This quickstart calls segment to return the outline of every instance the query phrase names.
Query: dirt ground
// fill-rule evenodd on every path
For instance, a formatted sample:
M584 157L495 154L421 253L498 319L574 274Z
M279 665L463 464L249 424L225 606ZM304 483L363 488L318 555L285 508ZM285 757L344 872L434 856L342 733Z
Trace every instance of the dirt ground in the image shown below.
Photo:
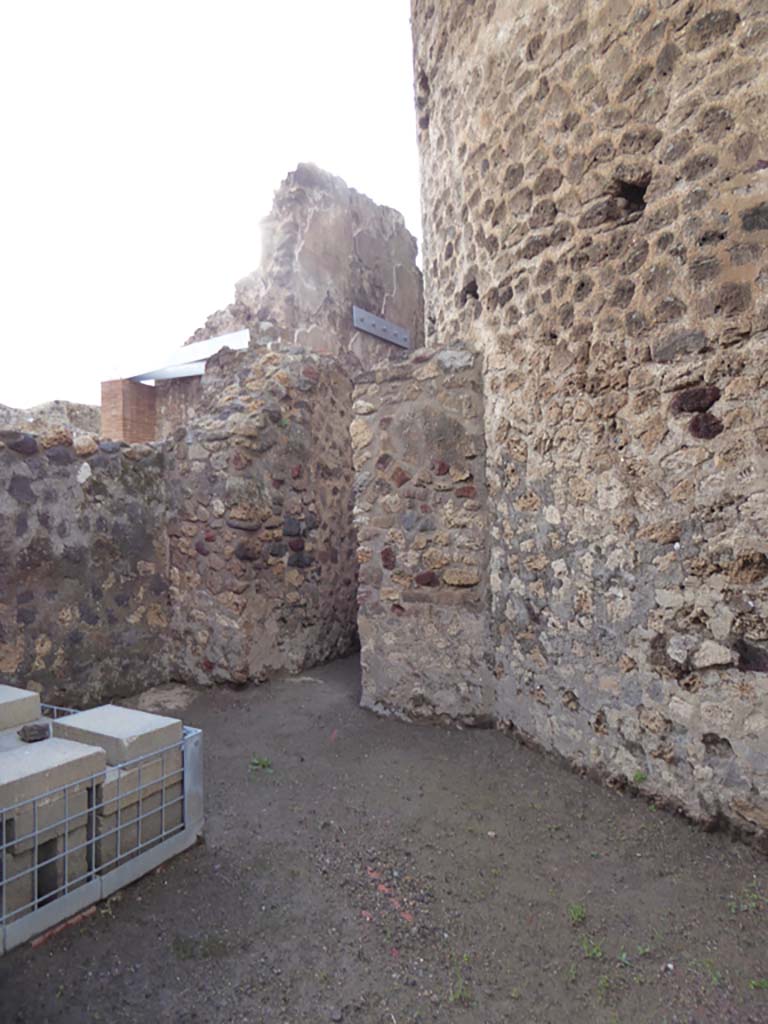
M183 710L184 719L206 731L207 840L101 906L95 915L35 948L25 947L0 959L0 1022L247 1024L427 1024L432 1021L489 1024L643 1024L768 1022L768 863L758 852L721 834L707 834L637 798L607 791L502 733L418 727L378 718L358 708L358 665L352 658L300 677L241 692L222 690L195 695ZM188 696L176 689L165 705Z

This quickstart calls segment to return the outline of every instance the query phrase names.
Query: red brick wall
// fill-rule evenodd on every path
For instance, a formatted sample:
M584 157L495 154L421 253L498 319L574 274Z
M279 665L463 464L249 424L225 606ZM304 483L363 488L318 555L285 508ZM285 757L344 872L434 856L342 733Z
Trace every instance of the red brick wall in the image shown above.
M103 437L132 443L154 441L156 437L156 394L154 388L144 384L126 380L102 381L101 424L101 433Z

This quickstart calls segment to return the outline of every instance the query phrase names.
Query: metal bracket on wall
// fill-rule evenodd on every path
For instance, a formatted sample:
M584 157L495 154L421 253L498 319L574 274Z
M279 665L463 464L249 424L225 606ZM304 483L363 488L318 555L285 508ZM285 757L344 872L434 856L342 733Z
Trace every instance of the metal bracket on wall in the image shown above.
M407 330L371 313L353 305L353 323L355 327L380 339L406 349L410 349L410 336Z

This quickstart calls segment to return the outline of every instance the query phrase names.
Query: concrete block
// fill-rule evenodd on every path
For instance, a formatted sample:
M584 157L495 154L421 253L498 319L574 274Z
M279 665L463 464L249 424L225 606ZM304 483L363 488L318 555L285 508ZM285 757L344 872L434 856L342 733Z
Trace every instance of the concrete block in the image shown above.
M0 869L2 880L0 887L0 920L2 920L3 899L5 910L5 925L34 909L32 902L35 897L35 875L33 855L31 852L15 856L6 850L4 855L0 854Z
M142 810L141 842L143 843L160 838L165 833L180 826L183 822L183 787L180 783L166 789L164 804L161 798L161 794L157 793L143 803Z
M24 744L18 735L18 727L14 727L8 729L0 730L0 753L29 746L29 744ZM47 719L39 718L32 721L39 722L51 722Z
M69 832L38 846L38 893L42 896L52 895L59 896L64 894L65 879L68 888L73 888L89 879L88 828L82 827Z
M0 688L0 730L12 729L39 718L41 714L39 695L34 692L2 684Z
M156 752L160 749L181 741L184 729L180 720L113 705L106 705L63 717L53 722L54 735L83 743L91 743L104 749L108 764L115 765Z
M141 802L141 816L139 820L139 806L138 802L121 809L119 824L117 813L96 816L96 868L108 871L146 849L161 839L164 832L180 827L183 822L183 787L180 782L165 789L165 810L163 814L162 793L157 792Z
M4 893L6 924L36 908L34 901L40 906L56 898L86 882L90 876L87 828L83 827L38 843L37 847L18 854L12 854L7 846L0 856L1 876L0 891L0 907Z
M38 845L61 836L66 832L86 827L88 820L89 792L90 786L85 784L75 784L66 788L66 792L60 792L25 803L6 816L6 833L11 853L18 854L33 849L36 832Z
M116 814L96 816L95 868L101 872L111 870L118 866L120 860L136 848L136 840L135 831L131 833L135 826L135 812L136 804L132 806L121 811L119 827L120 839L120 854L117 853L118 829L118 819Z
M43 796L50 791L77 783L102 782L106 761L104 750L99 748L55 737L39 742L30 745L21 743L16 747L0 752L0 811L9 807L8 816L13 816L13 806Z
M183 780L183 757L181 749L172 749L158 755L151 755L134 768L122 769L108 765L103 783L98 786L96 792L96 812L105 816L114 814L117 809L118 791L121 810L137 802L140 796L144 799L162 790L164 781L166 790Z

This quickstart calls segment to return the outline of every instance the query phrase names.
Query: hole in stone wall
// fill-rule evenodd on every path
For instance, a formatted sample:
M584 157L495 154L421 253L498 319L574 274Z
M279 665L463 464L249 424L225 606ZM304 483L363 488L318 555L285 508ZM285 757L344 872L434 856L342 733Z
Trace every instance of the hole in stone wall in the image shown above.
M417 104L421 109L425 106L430 94L430 86L428 76L423 69L419 71L417 78Z
M651 179L650 173L634 181L630 181L619 178L613 180L611 192L615 197L624 201L624 211L625 215L636 213L642 214L646 207L645 195Z
M714 733L705 733L702 737L702 742L706 749L708 754L721 757L733 756L733 749L729 740Z
M734 649L739 657L738 668L742 671L768 672L768 649L764 649L742 637L738 639L734 645Z
M478 286L476 281L473 277L463 287L459 295L459 302L461 306L464 306L470 298L477 300L479 297Z
M711 230L703 233L698 240L698 246L705 246L715 244L725 240L728 234L724 231Z

